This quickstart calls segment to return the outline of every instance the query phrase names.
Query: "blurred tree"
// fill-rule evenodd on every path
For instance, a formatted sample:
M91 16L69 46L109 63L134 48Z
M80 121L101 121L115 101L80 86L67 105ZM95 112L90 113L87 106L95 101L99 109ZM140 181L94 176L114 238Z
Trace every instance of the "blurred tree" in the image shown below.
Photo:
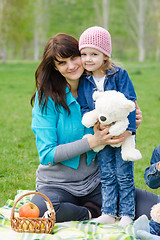
M49 26L49 18L50 10L49 12L50 7L50 3L51 4L49 0L35 0L33 4L34 12L34 23L33 27L34 35L34 60L36 60L37 61L40 57L40 51L41 45L45 42L47 33Z
M86 28L97 25L107 28L111 34L113 47L112 56L119 59L135 59L139 58L139 61L144 61L148 56L148 59L155 57L155 48L157 47L156 52L157 60L159 60L160 52L159 42L160 36L160 12L159 8L160 0L125 0L121 1L117 0L89 0L34 0L0 0L0 56L5 63L7 58L12 59L19 59L23 58L38 60L43 50L47 40L52 36L58 32L64 32L73 35L78 39L80 35Z
M34 1L35 6L34 7L35 24L34 25L34 60L36 60L36 62L39 58L39 49L41 29L41 25L43 21L42 16L42 0L38 0Z
M146 8L148 0L140 0L136 1L128 0L128 29L131 36L135 42L137 46L138 50L139 56L138 58L140 62L143 62L145 60L146 54L145 30L146 12Z
M2 63L6 64L6 54L7 42L7 38L8 28L6 23L5 25L5 23L8 18L8 16L6 14L6 7L7 1L3 0L0 3L0 37L1 35L0 40L0 51L1 49L0 56L1 60L2 58Z
M19 0L1 0L1 18L0 39L1 44L2 42L3 53L5 53L3 58L3 62L6 61L7 55L9 49L12 49L12 56L13 58L17 55L19 50L21 50L22 57L25 58L26 52L27 47L32 38L32 11L30 11L30 8L31 0L27 0L23 1Z
M96 25L100 25L102 26L106 29L108 29L109 21L109 0L104 0L98 1L94 0L94 7L96 16L98 20L97 22L98 24Z
M102 0L103 15L103 27L106 29L108 29L108 25L109 13L109 0Z
M158 0L153 0L154 7L155 11L154 14L155 12L155 20L157 28L155 29L157 30L156 33L157 33L156 36L157 42L156 40L157 45L156 50L156 61L159 61L160 59L160 1Z
M137 41L139 52L139 61L142 62L145 60L145 45L144 38L145 28L144 30L145 26L145 12L146 4L146 0L139 0L139 4L138 19L138 37Z
M49 30L48 34L51 36L58 32L63 32L74 35L77 39L79 36L84 29L90 26L95 24L97 22L97 18L95 18L95 12L93 4L93 0L87 1L89 0L80 0L82 1L76 0L53 0L50 2L50 6L49 10L48 15L50 19Z

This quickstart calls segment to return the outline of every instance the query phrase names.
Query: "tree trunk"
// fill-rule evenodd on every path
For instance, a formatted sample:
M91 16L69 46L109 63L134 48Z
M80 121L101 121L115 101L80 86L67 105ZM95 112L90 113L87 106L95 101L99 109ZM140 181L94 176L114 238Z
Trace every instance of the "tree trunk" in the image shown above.
M160 23L158 20L158 38L157 43L158 41L156 52L156 61L159 61L160 59ZM160 18L160 13L159 16Z
M156 18L157 26L157 36L156 34L157 40L156 38L157 42L156 55L156 61L159 61L160 59L160 4L159 0L154 0L153 4L154 2L154 5Z
M98 25L103 25L104 28L108 30L108 26L109 10L109 0L102 0L101 2L101 8L100 5L99 7L97 0L94 1L94 6L97 18L97 21ZM102 6L102 12L101 9Z
M105 29L108 29L108 25L109 13L109 0L102 0L102 4L103 14L103 25Z
M39 38L38 33L35 29L34 34L34 60L37 61L38 61L39 57Z
M145 3L144 1L146 0L139 0L139 6L138 21L139 27L138 40L139 56L139 61L142 62L145 60L145 50L144 35L144 29L145 13Z
M6 64L6 61L7 57L6 56L7 48L5 43L3 43L2 56L2 63L5 64Z
M133 0L128 0L128 1L130 8L129 14L128 17L128 21L129 25L128 30L130 33L130 37L131 35L136 44L138 49L138 59L141 63L142 62L145 60L146 54L146 46L145 41L146 43L145 34L145 20L146 22L145 16L147 0L138 0L133 2Z
M39 45L40 41L39 41L41 33L42 23L43 19L42 14L43 13L42 0L37 0L37 4L35 6L35 22L34 37L34 59L36 62L39 58Z

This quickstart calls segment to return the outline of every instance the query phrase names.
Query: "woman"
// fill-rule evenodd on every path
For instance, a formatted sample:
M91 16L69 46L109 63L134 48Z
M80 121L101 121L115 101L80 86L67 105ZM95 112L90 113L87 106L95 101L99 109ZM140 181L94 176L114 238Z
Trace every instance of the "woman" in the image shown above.
M78 95L77 91L80 78L84 70L81 63L80 54L78 48L78 41L70 35L60 33L51 38L46 45L42 59L36 71L35 77L37 90L31 99L31 104L34 100L32 125L32 129L35 134L40 163L36 173L37 174L36 185L36 190L48 196L54 206L56 213L56 221L59 222L74 220L87 220L100 215L101 203L101 196L100 175L95 154L91 149L97 146L108 144L115 144L123 141L128 136L127 131L117 138L112 138L107 129L99 130L98 122L94 127L94 134L86 139L82 137L87 133L92 133L93 129L85 129L81 122L81 114L80 107L76 99ZM42 216L47 209L44 199L40 195L35 195L32 201L40 208L40 216ZM157 196L145 191L144 201L148 202L146 207L149 208L157 201ZM142 207L146 204L139 204L140 200L138 199L137 206L138 214L146 210ZM140 189L137 197L143 200L143 193ZM142 115L139 109L140 115L140 119ZM153 197L153 201L149 200Z

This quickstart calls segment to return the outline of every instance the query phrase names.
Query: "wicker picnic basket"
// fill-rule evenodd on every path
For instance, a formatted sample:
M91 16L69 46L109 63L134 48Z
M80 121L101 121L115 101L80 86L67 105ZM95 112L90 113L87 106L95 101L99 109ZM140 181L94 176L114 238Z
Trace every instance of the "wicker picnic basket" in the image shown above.
M53 206L51 202L48 197L41 193L37 192L30 192L28 193L27 193L18 198L16 202L14 204L12 208L11 215L11 226L13 230L17 232L34 233L52 233L55 223L55 214ZM48 202L51 208L51 217L45 218L33 218L19 217L15 217L14 211L15 213L15 208L18 202L24 197L31 194L35 194L40 195L45 198Z

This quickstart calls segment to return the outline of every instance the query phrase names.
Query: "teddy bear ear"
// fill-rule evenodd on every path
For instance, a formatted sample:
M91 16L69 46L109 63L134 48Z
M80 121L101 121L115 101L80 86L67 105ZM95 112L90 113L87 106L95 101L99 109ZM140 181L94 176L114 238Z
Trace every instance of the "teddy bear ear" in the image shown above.
M102 97L103 93L104 92L95 91L92 96L94 101L95 100L96 100L100 97Z

